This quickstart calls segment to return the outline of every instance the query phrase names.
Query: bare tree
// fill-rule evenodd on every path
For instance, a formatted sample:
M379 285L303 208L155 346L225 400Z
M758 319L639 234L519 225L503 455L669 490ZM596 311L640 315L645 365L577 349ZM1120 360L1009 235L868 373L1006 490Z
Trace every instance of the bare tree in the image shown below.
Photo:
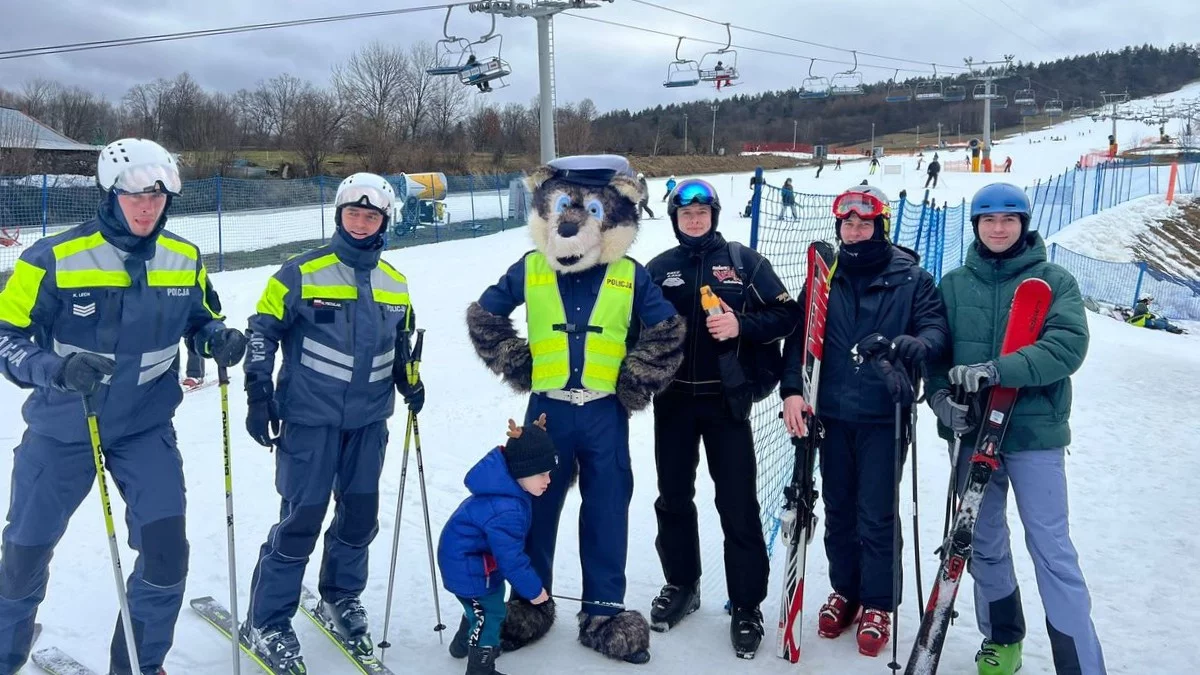
M436 49L429 42L421 41L411 46L404 65L404 85L401 89L399 99L400 107L399 114L401 123L405 129L409 138L415 138L426 119L430 115L434 93L435 81L443 78L427 74L427 69L438 64Z
M530 125L528 110L523 106L517 103L508 103L500 112L501 132L505 149L509 152L519 154L527 152L529 148L528 141L528 129Z
M442 76L434 79L430 89L429 104L429 114L433 133L437 141L445 143L449 140L455 127L466 115L472 90L464 86L457 77Z
M335 148L346 116L344 108L333 94L310 88L300 93L296 100L292 109L289 144L300 156L310 176L320 175L325 161Z
M278 144L289 134L292 121L293 109L300 95L311 86L308 82L303 81L296 77L285 73L264 82L259 82L258 87L253 93L253 105L257 107L258 117L266 128L267 135L275 138Z
M588 151L592 142L592 121L597 117L597 111L593 102L589 99L585 98L577 104L569 104L558 109L556 115L559 147L565 152L573 154L581 154Z
M86 142L90 142L102 139L112 132L116 115L111 103L87 90L77 86L69 88L60 88L52 97L47 108L48 113L43 121L70 138Z
M166 111L172 87L171 81L160 78L152 82L135 85L125 95L122 100L127 117L128 131L130 135L156 140L163 138L164 126L164 115Z
M358 115L375 123L375 126L391 126L403 95L407 62L405 55L397 49L387 47L378 42L373 42L351 56L347 63L334 67L333 82L340 99Z
M58 82L53 81L42 78L35 78L24 83L22 89L22 101L20 109L32 117L40 119L48 114L50 105L53 98L62 87Z

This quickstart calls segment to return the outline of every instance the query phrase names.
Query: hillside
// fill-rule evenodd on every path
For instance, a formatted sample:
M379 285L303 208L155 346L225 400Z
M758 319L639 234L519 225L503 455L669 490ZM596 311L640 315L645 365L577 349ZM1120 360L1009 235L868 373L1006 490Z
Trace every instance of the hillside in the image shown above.
M798 98L798 88L807 74L797 70L794 79L795 88L752 96L718 94L706 85L694 88L698 100L636 111L622 110L605 114L593 121L593 132L605 149L628 154L673 154L682 153L685 115L690 119L689 153L706 153L710 145L711 96L722 99L717 114L715 146L735 153L743 142L792 142L794 132L799 143L851 145L889 134L917 131L930 138L941 122L944 134L979 134L982 128L982 104L972 99L959 103L933 102L886 103L887 83L866 85L864 95L812 101ZM1066 108L1093 108L1101 102L1100 92L1128 92L1133 99L1176 90L1200 77L1200 50L1188 44L1161 49L1145 45L1114 52L1094 53L1041 64L1015 64L1012 76L997 83L998 93L1012 99L1017 89L1033 88L1040 106L1048 99L1060 99ZM1022 117L1018 106L1010 104L1006 109L993 110L993 122L998 128L1021 127ZM975 83L962 75L942 80L945 86L964 86L969 93ZM1029 124L1048 122L1047 115L1027 117ZM901 84L916 85L916 79ZM747 71L742 78L755 76Z

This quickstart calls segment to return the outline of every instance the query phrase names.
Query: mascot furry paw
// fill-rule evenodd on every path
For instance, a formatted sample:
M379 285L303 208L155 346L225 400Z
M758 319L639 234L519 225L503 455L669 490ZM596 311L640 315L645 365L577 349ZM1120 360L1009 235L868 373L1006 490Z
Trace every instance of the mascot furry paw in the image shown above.
M638 205L645 193L625 159L614 155L564 157L538 169L526 181L532 196L529 229L536 248L511 265L506 274L466 310L468 336L484 365L516 391L530 393L526 423L544 413L553 423L547 427L560 457L549 490L533 503L532 524L525 548L534 570L549 589L558 516L575 470L584 493L579 544L584 585L590 601L619 605L624 601L629 507L633 483L628 444L628 416L647 407L653 396L667 386L682 363L685 324L642 265L626 255L638 232ZM648 625L637 613L623 612L615 617L596 615L581 632L581 642L605 654L636 662L648 645ZM554 619L554 611L514 597L503 627L504 650L518 648L545 635ZM524 335L520 334L509 315L523 304L527 312Z

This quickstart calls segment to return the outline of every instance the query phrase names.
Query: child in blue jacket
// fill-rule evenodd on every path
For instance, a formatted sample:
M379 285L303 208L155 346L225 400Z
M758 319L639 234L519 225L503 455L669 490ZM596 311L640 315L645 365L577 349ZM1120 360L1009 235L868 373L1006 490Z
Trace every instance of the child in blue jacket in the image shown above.
M495 447L467 472L464 482L471 494L454 512L444 527L439 540L438 557L444 587L457 596L464 608L464 615L449 651L456 658L468 657L467 675L503 675L495 671L495 660L500 651L500 628L505 615L505 579L513 586L516 593L537 605L547 602L549 596L524 551L525 540L531 524L532 498L543 494L550 483L550 473L558 464L555 447L545 429L546 417L543 413L532 426L518 427L510 418L507 445Z

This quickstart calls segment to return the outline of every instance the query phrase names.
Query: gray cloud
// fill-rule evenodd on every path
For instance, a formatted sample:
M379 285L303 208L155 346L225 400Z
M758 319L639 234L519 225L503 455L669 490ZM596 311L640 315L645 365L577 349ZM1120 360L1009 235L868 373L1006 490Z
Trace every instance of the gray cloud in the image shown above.
M656 0L688 12L787 36L918 61L957 64L967 55L983 61L1013 52L1021 61L1038 61L1145 42L1161 45L1194 39L1194 26L1200 25L1200 4L1192 0L1156 0L1153 7L1134 6L1126 0L966 0L892 0L887 3L855 3L852 10L841 0L809 0L801 4L766 0L688 0ZM117 101L134 84L187 71L206 89L231 92L284 72L325 85L333 67L373 39L401 46L441 37L442 12L425 12L381 18L5 61L0 61L0 86L17 90L23 81L40 76L87 88ZM18 48L320 16L341 12L393 9L389 2L369 0L335 8L325 0L292 0L287 3L246 3L239 0L167 1L151 5L99 4L89 0L50 0L23 5L20 12L7 14L0 30L0 44ZM632 108L713 97L711 88L665 90L661 85L674 50L673 38L561 16L555 22L559 103L591 98L601 110ZM537 92L536 37L533 20L498 18L497 27L504 37L503 56L514 68L508 87L490 95L498 102L528 102ZM724 41L723 27L623 0L578 14L691 37ZM741 50L737 56L744 83L730 92L737 94L796 87L807 74L808 60ZM849 61L850 54L734 30L733 43L803 56ZM456 9L451 18L451 33L474 38L488 31L489 17ZM928 66L860 56L866 81L887 80L895 68L928 70ZM684 55L696 59L713 46L684 41ZM815 72L827 76L844 67L817 62Z

